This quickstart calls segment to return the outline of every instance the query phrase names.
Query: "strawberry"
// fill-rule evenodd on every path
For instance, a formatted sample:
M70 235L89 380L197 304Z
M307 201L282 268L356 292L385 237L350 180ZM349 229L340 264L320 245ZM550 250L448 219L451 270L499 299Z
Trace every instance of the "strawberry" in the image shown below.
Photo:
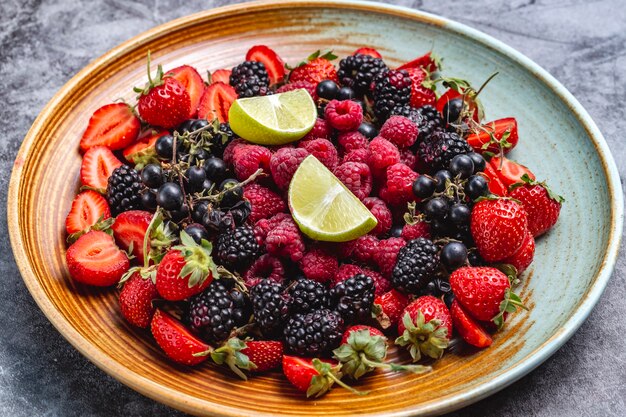
M217 276L217 270L211 256L212 244L204 240L199 246L188 234L183 231L180 235L182 243L168 251L159 264L156 275L156 286L161 297L167 300L174 301L183 300L201 292L210 284L214 276Z
M399 320L404 309L408 304L408 298L403 294L393 289L392 290L376 297L374 301L374 311L376 314L376 318L383 329L389 328L391 326L396 324Z
M484 124L468 135L466 139L469 145L477 152L481 154L488 152L496 155L506 154L512 150L517 144L519 139L518 134L517 122L515 118L511 117L497 120Z
M253 372L263 372L277 368L281 365L283 354L283 343L280 341L246 341L245 343L246 347L240 351L243 354L249 357L249 360L257 367L252 369Z
M283 373L292 385L299 391L306 392L307 397L313 396L319 397L327 393L335 382L342 386L357 394L364 394L349 387L344 383L340 379L342 375L340 370L341 366L334 360L312 358L304 358L293 356L284 355L282 361Z
M133 255L143 262L144 256L144 238L153 216L152 214L146 211L136 210L131 210L122 213L117 216L112 226L113 233L116 241L122 249L128 251L132 244L132 251Z
M545 182L538 182L526 174L521 176L522 182L514 184L511 188L510 196L521 202L528 216L528 228L534 237L539 236L547 231L556 224L561 210L561 206L564 201L564 198L552 192Z
M191 102L190 95L183 84L174 77L170 75L164 75L161 65L158 66L157 73L154 79L151 77L150 68L150 54L148 54L148 81L143 88L134 87L134 91L139 93L137 106L139 114L144 121L151 125L168 129L172 128L177 126L189 117L191 106Z
M470 227L472 236L482 258L489 262L495 262L500 261L514 254L521 246L526 235L528 222L526 212L520 204L511 199L505 198L484 199L475 204L471 214Z
M489 163L498 176L503 185L508 188L517 183L522 182L522 176L527 175L531 180L535 180L534 174L526 167L505 157L494 156L494 157L490 159Z
M436 57L430 51L425 54L417 58L402 65L397 68L399 70L407 70L411 68L422 68L426 70L430 73L435 72L440 69L440 60Z
M533 261L535 249L535 242L534 238L532 234L529 229L520 248L511 256L503 260L502 263L513 265L516 269L518 275L523 273Z
M346 344L351 334L360 330L367 330L370 336L378 336L385 337L383 333L379 330L373 327L365 325L354 325L345 330L340 344Z
M74 199L70 211L67 216L65 224L67 233L72 234L84 231L88 229L99 221L108 219L111 216L108 204L105 198L97 192L90 190L79 193Z
M141 126L140 120L135 115L131 107L124 103L116 103L103 106L96 110L91 117L80 141L80 149L83 153L90 148L96 146L105 146L112 150L122 149L134 142L139 134Z
M411 68L407 69L412 82L410 103L412 107L420 107L426 105L431 105L435 104L436 98L435 92L431 89L423 85L424 80L428 79L428 74L421 66L416 68Z
M321 56L319 50L307 58L307 60L292 70L289 76L289 82L294 83L300 81L305 81L312 84L316 84L324 80L331 80L338 83L338 79L336 67L329 61L336 58L336 56L329 52Z
M205 88L204 81L196 69L188 65L183 65L168 71L168 75L177 80L185 89L189 95L190 103L189 111L187 119L193 118L196 116L199 103Z
M212 84L217 82L221 82L228 85L230 82L230 77L232 70L230 69L218 69L211 74L210 79L210 83L208 84Z
M81 183L86 186L97 189L106 190L109 177L114 169L122 165L122 162L117 159L110 149L104 146L95 146L87 150L84 155L81 165L80 173Z
M70 274L74 280L86 284L97 286L109 286L118 283L122 276L129 268L129 260L127 255L116 246L113 237L104 232L93 230L83 235L69 247L66 253L66 260Z
M151 332L157 343L169 358L178 363L194 366L203 362L207 359L207 355L197 355L211 350L211 347L193 335L177 320L162 310L157 309L154 314L151 323Z
M198 118L210 120L217 118L221 124L228 121L228 113L231 105L237 97L237 94L233 87L226 83L220 82L215 82L206 88L199 105L198 110Z
M159 296L155 286L150 277L143 278L140 272L134 271L124 284L119 296L120 309L123 317L130 323L135 326L142 328L146 328L150 325L155 309L151 302Z
M489 190L493 195L504 197L508 195L508 188L504 185L500 179L496 170L487 162L484 172L483 171L484 176L488 183Z
M381 55L376 49L368 47L362 47L358 49L352 54L353 56L359 54L373 56L371 57L382 59Z
M166 130L156 129L148 129L140 135L136 142L125 148L122 153L125 159L136 166L134 167L138 170L144 166L151 163L156 163L159 161L156 152L155 145L158 138L165 135L170 134L170 132Z
M407 347L412 357L414 362L421 359L422 354L435 359L440 358L447 347L452 334L452 322L450 313L442 300L433 296L421 296L407 306L402 313L402 319L398 324L398 332L399 336L395 342L397 345Z
M490 335L482 328L480 324L470 317L457 300L453 300L450 310L454 327L462 338L470 345L480 348L484 348L490 346L493 341Z
M264 45L255 45L247 52L245 60L250 61L255 61L263 63L269 75L270 85L282 83L285 75L285 64L275 51Z

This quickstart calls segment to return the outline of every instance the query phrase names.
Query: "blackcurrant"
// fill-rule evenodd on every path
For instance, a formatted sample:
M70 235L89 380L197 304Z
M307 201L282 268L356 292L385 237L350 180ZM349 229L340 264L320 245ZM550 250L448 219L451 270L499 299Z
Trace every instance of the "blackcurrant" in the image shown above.
M202 190L203 184L206 179L206 174L205 170L201 167L197 166L191 166L186 170L185 176L191 189L199 191Z
M150 211L155 210L157 206L156 193L152 191L147 191L141 195L141 201L144 208Z
M195 223L187 226L184 230L191 238L193 238L196 243L200 244L202 239L206 240L210 239L208 233L205 227L199 224Z
M482 155L481 154L475 152L471 152L467 154L472 160L474 164L474 173L480 172L484 171L484 170L486 166L486 162Z
M392 237L399 237L401 236L404 225L400 224L401 225L395 225L390 229L389 234Z
M198 149L194 154L195 160L205 160L211 156L209 152L204 149Z
M179 161L182 162L190 162L191 155L190 154L185 152L181 152L179 155Z
M238 187L234 188L239 182L235 179L230 178L223 181L220 185L220 191L226 191L223 196L221 203L221 207L232 207L243 198L243 187Z
M450 228L446 221L434 219L430 223L431 234L435 236L445 236L449 234L450 232Z
M473 266L481 266L485 265L485 262L482 258L477 252L478 251L471 251L468 256L469 263Z
M448 124L454 124L458 123L464 106L463 100L460 98L455 98L450 100L444 105L442 113L443 113L443 117L444 121Z
M181 123L175 130L182 134L193 130L192 127L193 123L197 120L195 119L188 119Z
M158 156L164 159L169 160L173 157L173 152L174 136L167 134L158 138L155 143L155 149Z
M195 222L202 223L204 216L207 212L208 210L209 202L207 201L201 201L195 204L194 205L193 210L191 214L192 218Z
M202 190L207 192L211 190L214 186L214 184L211 180L207 179L205 179L202 185Z
M374 139L378 134L378 130L371 124L366 122L362 122L358 128L357 130L368 139Z
M158 189L157 196L157 201L158 205L162 207L166 210L171 211L180 210L184 200L183 193L180 187L177 183L170 182L166 182Z
M173 221L175 222L179 222L189 216L189 209L187 204L182 204L180 209L176 210L170 211L170 215Z
M204 160L204 168L207 174L207 178L215 182L219 182L225 179L228 169L226 163L222 159L215 157L210 157Z
M448 180L452 181L453 178L451 173L449 171L445 170L440 170L435 173L434 178L436 181L436 191L438 192L443 192L446 186L446 181Z
M355 98L355 94L354 90L350 87L346 86L340 88L336 98L339 100L349 100Z
M318 97L330 100L336 99L338 95L340 90L338 85L334 81L330 80L324 80L317 84L316 91Z
M487 194L489 190L487 180L483 176L479 175L474 175L469 178L467 183L465 187L465 190L470 199L474 200L478 198Z
M424 207L424 211L427 215L433 219L444 219L448 211L449 206L448 202L445 198L437 197L426 202Z
M195 121L194 119L190 125L190 131L194 131L204 127L208 126L209 124L208 120L204 119L196 119Z
M443 300L447 307L451 309L451 305L454 300L454 295L452 291L450 291L444 295Z
M449 213L448 215L451 222L457 225L464 225L469 223L471 215L471 210L467 205L460 203L456 203L450 207Z
M416 197L424 199L432 196L434 192L436 187L436 183L434 179L430 177L425 175L421 175L414 181L413 186L413 192Z
M468 252L466 247L463 243L457 242L449 242L443 247L440 255L440 259L443 265L451 271L456 269L466 264L468 259Z
M466 179L474 173L474 167L473 160L469 156L461 154L462 155L457 155L450 161L449 169L454 177L458 176L462 179Z
M141 173L141 177L143 184L150 188L158 188L162 184L163 180L163 172L161 166L158 164L148 164L142 169Z

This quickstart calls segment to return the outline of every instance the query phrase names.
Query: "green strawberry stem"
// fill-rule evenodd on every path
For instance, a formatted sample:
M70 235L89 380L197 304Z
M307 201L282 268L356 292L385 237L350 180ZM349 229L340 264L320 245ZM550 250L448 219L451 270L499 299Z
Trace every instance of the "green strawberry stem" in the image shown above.
M429 372L433 369L429 366L419 365L403 365L392 363L388 363L376 362L369 359L365 353L361 353L360 358L363 363L372 368L375 368L393 371L396 372L411 372L416 374L420 374Z
M327 389L317 395L318 396L327 391L333 383L336 383L340 386L348 390L354 394L362 396L369 394L369 391L361 391L349 386L340 379L342 375L338 367L333 367L328 363L320 361L317 357L311 361L319 376L314 376L311 382L311 387L314 387L320 383L318 377L321 377L325 379L329 379L329 384ZM309 392L307 390L307 396L309 396Z

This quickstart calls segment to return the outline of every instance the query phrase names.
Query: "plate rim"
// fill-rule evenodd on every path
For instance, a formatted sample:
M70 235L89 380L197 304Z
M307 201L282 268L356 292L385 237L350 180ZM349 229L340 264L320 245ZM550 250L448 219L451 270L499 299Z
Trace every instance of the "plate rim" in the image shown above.
M571 315L560 329L529 354L488 381L460 392L400 410L371 415L402 417L416 414L427 415L445 413L471 404L508 386L537 367L558 350L572 336L585 320L598 302L611 276L618 257L622 234L624 211L623 193L618 170L606 140L591 117L574 96L558 81L544 69L520 52L491 36L458 22L429 13L406 7L359 0L332 1L290 0L261 0L213 8L172 20L148 30L120 44L91 62L65 83L40 112L23 140L13 165L7 201L7 220L13 254L23 280L32 296L43 313L65 339L89 360L105 372L124 384L148 397L172 407L195 414L217 413L226 416L263 416L267 413L251 412L237 408L204 401L158 384L125 367L92 345L69 324L53 305L38 284L36 276L24 253L25 248L20 228L18 199L24 162L45 122L65 95L93 71L131 50L140 48L152 39L164 33L197 23L202 20L229 13L254 13L258 10L323 7L356 10L397 16L440 27L488 47L512 60L532 73L564 103L571 109L574 116L587 133L602 163L611 205L610 235L600 269Z

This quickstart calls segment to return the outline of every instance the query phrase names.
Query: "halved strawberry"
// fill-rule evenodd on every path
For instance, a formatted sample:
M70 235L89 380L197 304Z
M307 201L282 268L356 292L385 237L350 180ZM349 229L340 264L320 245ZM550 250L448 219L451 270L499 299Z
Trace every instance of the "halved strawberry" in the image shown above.
M439 64L437 59L433 56L431 50L425 54L417 58L402 65L397 68L399 70L413 68L423 68L432 73L439 69Z
M283 61L274 50L264 45L255 45L246 53L246 61L255 61L263 63L268 73L270 81L270 85L280 83L283 81L285 74L285 66Z
M500 179L495 169L487 162L484 172L483 172L486 178L488 183L489 191L493 194L504 197L508 195L508 187L505 186Z
M114 223L111 227L113 231L115 239L122 249L128 250L132 244L132 252L142 263L144 254L143 246L145 234L152 219L153 215L147 211L135 210L131 210L122 213L117 216Z
M220 123L228 122L228 112L232 104L237 97L237 94L233 87L224 82L215 82L207 87L201 99L198 109L198 118L206 119L210 121L217 117Z
M225 84L229 84L230 82L230 76L232 72L230 69L218 69L211 74L211 84L218 82L221 82Z
M512 150L517 144L519 139L518 134L517 122L515 118L511 117L493 121L482 125L477 132L469 134L466 139L470 146L478 153L490 152L498 155L502 151L505 155Z
M205 88L204 81L196 69L188 65L183 65L169 71L168 74L172 75L172 77L179 81L186 89L190 99L190 105L189 118L193 118L196 116L199 103Z
M272 341L263 340L259 341L245 341L246 347L240 351L241 353L247 355L249 359L256 367L250 370L253 372L262 372L277 368L281 365L283 354L283 343L279 341Z
M358 49L351 55L363 54L361 55L367 55L371 56L375 58L382 58L381 54L375 49L373 48L366 47L362 47Z
M212 350L210 346L196 337L176 319L162 310L157 309L152 319L151 326L151 332L157 343L169 358L178 363L194 366L203 362L209 357L206 355L194 355Z
M113 237L106 233L101 231L90 231L83 235L74 243L69 247L66 253L66 260L70 274L74 280L83 283L96 286L109 286L118 283L124 273L128 271L129 267L129 260L125 252L121 251L116 245Z
M155 148L156 141L160 137L170 133L169 131L165 130L150 128L141 134L137 141L124 149L122 153L126 160L134 164L146 163L153 158L156 160L157 156Z
M124 103L107 104L101 107L94 112L89 121L88 126L83 135L80 142L80 148L83 152L94 146L105 146L112 150L122 149L130 144L136 139L139 134L141 126L139 119L135 115L131 107Z
M70 211L67 216L65 224L67 233L71 234L83 231L94 225L100 220L108 219L111 216L109 207L105 198L97 192L90 190L79 193L74 199Z
M484 348L490 346L493 341L491 337L481 326L481 325L472 318L467 313L458 302L456 299L452 303L450 311L454 327L461 337L469 344L479 348Z
M108 179L114 169L122 165L122 162L117 159L110 149L104 146L96 146L87 150L84 155L81 165L80 173L81 183L86 186L103 190L107 189Z
M525 173L531 180L535 180L535 176L527 167L505 157L501 158L496 156L490 159L489 164L493 169L504 186L508 189L512 185L516 183L523 182L522 177Z

